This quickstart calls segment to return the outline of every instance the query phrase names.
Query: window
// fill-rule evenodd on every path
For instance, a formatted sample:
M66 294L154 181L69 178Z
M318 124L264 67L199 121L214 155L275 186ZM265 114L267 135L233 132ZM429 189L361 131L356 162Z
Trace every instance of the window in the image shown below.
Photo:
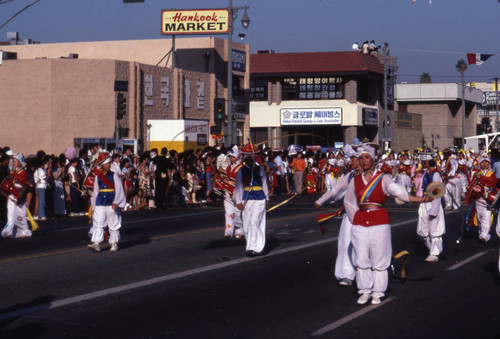
M344 81L342 77L330 76L332 77L302 77L298 78L292 77L282 79L282 100L327 100L344 99Z
M253 101L267 101L268 99L267 91L268 85L268 80L264 79L252 79L250 83L250 100Z

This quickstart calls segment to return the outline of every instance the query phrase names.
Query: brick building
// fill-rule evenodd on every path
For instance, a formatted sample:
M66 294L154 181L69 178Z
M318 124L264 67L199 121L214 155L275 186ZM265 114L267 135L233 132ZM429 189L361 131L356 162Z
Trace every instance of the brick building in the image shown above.
M0 145L8 145L19 152L32 153L40 149L57 154L69 145L86 146L96 143L107 143L109 149L114 147L114 138L118 130L121 141L133 141L141 151L151 147L169 147L181 150L200 147L216 143L209 135L209 127L214 124L214 99L227 97L227 41L215 38L176 39L176 52L179 68L171 68L173 55L168 56L171 46L171 39L69 43L1 46L2 50L16 57L5 61L0 67L0 113L2 120L0 127ZM234 93L233 107L241 142L248 131L248 97L249 79L248 65L249 45L233 43L233 54L238 53L238 63L233 71ZM119 100L126 100L125 114L116 127L117 104ZM186 126L188 130L198 129L194 136L182 133L179 126ZM163 121L161 127L154 125L159 121ZM183 124L172 122L182 120Z

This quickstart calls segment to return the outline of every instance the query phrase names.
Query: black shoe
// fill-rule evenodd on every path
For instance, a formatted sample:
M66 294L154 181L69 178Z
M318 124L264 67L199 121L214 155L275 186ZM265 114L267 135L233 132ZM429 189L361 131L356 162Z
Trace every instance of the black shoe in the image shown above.
M247 257L253 257L257 255L257 253L255 251L251 250L246 252Z

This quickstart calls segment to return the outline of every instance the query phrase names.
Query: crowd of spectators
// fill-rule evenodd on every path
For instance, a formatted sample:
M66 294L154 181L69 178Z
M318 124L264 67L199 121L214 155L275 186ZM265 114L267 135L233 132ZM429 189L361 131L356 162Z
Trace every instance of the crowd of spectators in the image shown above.
M223 171L230 162L226 155L228 149L220 146L182 152L152 149L139 154L133 154L130 149L112 151L112 165L111 170L119 174L122 179L128 203L123 211L139 210L157 208L162 209L172 206L180 206L222 200L213 188L213 183L217 178L219 171ZM28 206L36 221L61 216L76 216L88 213L92 184L89 175L99 152L106 151L97 146L87 150L82 150L70 160L63 152L59 155L52 155L40 150L35 154L24 157L23 165L28 174L29 193L27 199ZM274 151L269 149L259 153L257 160L264 167L268 178L270 195L292 194L305 192L312 193L325 191L324 176L327 155L311 151L288 154L288 151ZM9 147L0 148L0 183L9 175L11 158L14 153ZM6 220L6 198L2 195L0 203L0 221Z

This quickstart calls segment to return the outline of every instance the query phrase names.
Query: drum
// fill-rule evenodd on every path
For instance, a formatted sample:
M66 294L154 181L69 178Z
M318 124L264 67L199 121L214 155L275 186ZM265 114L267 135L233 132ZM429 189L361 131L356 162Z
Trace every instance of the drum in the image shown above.
M83 184L83 187L88 190L93 191L94 187L95 178L95 174L92 172L90 172L86 178Z
M491 188L487 193L485 198L489 204L493 207L498 201L500 194L500 189L495 187L493 188Z
M214 177L213 188L214 193L218 195L223 195L224 193L224 183L222 175L219 173Z
M223 185L224 191L230 193L228 194L233 194L235 187L234 182L230 180L226 180L228 181L224 181Z
M483 186L478 185L474 185L472 188L471 196L473 199L477 199L483 196L482 187Z
M14 181L12 177L12 176L9 175L3 180L0 186L1 191L7 195L13 194L13 195L17 196L18 192L18 191L15 187Z

